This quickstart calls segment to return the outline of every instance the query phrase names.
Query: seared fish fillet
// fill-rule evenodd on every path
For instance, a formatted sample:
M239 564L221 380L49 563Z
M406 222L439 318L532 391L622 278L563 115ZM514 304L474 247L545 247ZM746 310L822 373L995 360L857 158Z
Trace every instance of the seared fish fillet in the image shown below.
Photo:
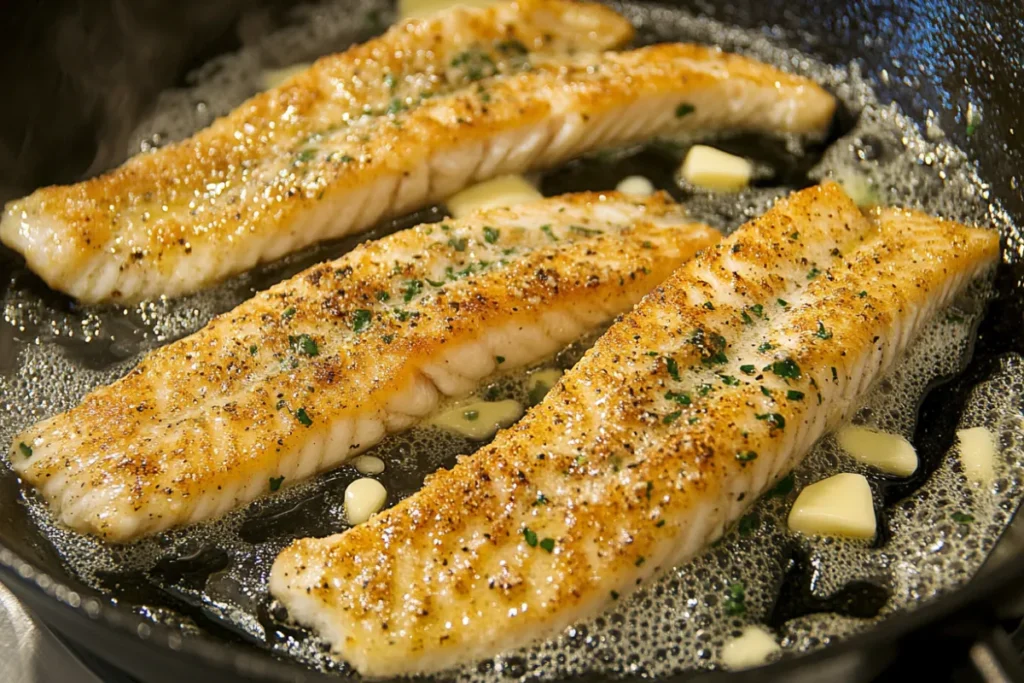
M662 195L641 201L614 193L586 193L475 213L460 221L420 226L362 246L333 262L318 265L256 296L189 337L152 352L122 380L90 393L78 407L38 424L14 439L9 458L17 474L39 490L66 525L117 542L214 517L263 494L337 465L432 411L442 395L466 394L495 369L514 368L539 359L632 306L699 249L718 241L717 231L687 221L684 210Z
M133 159L111 173L73 186L46 188L8 206L0 227L0 239L25 256L30 267L54 287L87 302L137 300L192 291L309 244L364 229L381 219L442 200L467 185L499 175L549 167L595 148L632 143L663 134L744 130L822 135L831 122L835 99L812 82L745 58L696 45L667 44L619 54L544 49L541 24L512 13L522 25L497 21L512 12L505 9L465 11L396 28L380 40L317 63L312 70L253 100L188 141ZM595 6L556 3L568 36L599 36L603 19L621 27ZM451 40L444 29L458 30L458 17L480 28L468 39ZM629 33L621 28L607 39L614 44ZM547 0L543 17L559 17ZM400 57L398 44L416 44ZM354 90L349 82L376 84Z
M998 258L998 235L906 211L887 210L865 217L836 184L800 191L682 268L608 331L538 407L488 446L431 477L421 491L362 525L330 538L297 540L275 560L269 586L294 619L312 626L362 674L384 676L434 670L485 657L550 634L596 612L662 568L685 561L723 533L762 493L795 466L818 438L847 417L864 391L893 364L931 315Z

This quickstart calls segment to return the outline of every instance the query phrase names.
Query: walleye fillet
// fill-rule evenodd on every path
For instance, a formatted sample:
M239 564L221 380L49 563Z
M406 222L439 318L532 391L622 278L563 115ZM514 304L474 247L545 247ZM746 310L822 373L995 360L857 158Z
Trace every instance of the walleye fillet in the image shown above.
M277 557L270 576L270 590L295 620L311 626L363 675L386 676L435 670L489 656L546 636L597 612L659 570L687 560L716 538L766 490L798 464L816 440L846 418L875 378L890 368L931 315L998 259L998 234L895 209L864 216L838 186L831 184L798 192L676 272L610 329L529 415L478 452L431 476L422 490L364 524L329 538L297 540Z
M682 262L719 239L716 230L686 220L685 211L662 194L642 201L615 193L581 193L509 208L481 211L459 221L421 226L363 245L338 260L313 267L225 313L193 335L150 353L124 379L90 393L78 407L38 424L15 438L9 457L15 472L40 491L65 525L117 542L214 517L259 496L337 465L433 411L441 396L467 394L489 373L534 362L632 306Z
M428 32L423 22L393 31L372 48L364 46L323 62L273 92L257 97L194 138L155 153L134 158L116 171L76 185L43 189L8 206L0 226L0 239L25 256L30 267L52 286L87 302L136 300L193 291L299 248L369 227L381 219L440 201L466 186L494 176L550 167L590 150L638 142L658 135L744 131L823 135L833 116L835 99L812 82L749 59L696 45L665 44L623 53L531 53L525 41L496 40L471 44L436 35L440 65L431 64L458 87L434 91L434 71L410 71L388 81L388 76L403 67L385 58L395 40ZM395 93L353 91L335 74L352 72L358 83L389 81ZM455 21L449 17L427 20L437 30ZM579 13L596 12L590 5L571 5ZM480 16L464 9L458 16Z

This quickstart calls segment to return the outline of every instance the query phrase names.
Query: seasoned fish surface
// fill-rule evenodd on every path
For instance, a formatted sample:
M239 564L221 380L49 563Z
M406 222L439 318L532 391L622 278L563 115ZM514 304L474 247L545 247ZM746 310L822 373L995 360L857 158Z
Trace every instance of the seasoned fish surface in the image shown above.
M660 45L624 53L596 52L602 35L613 45L630 33L607 15L608 9L549 1L525 3L544 16L561 18L567 38L546 46L541 23L525 10L510 39L495 27L511 10L487 10L489 25L477 11L460 10L455 14L488 25L457 41L442 32L458 22L450 16L409 24L368 45L319 62L312 70L255 99L190 140L133 160L107 175L74 186L47 188L8 206L0 228L0 239L26 256L29 265L51 285L85 301L129 301L188 292L310 244L366 228L381 219L439 201L470 184L499 175L549 167L590 150L641 141L657 135L744 130L819 135L826 131L835 107L833 97L811 82L749 59L694 45ZM401 59L394 56L398 42L422 40ZM367 88L351 90L349 76ZM617 30L602 34L604 20ZM570 53L574 35L581 48Z
M536 361L632 306L683 261L718 239L717 231L687 221L684 210L663 195L640 201L619 194L581 194L473 214L463 220L420 226L361 246L336 261L318 265L256 296L189 337L152 352L122 380L90 393L78 407L38 424L14 439L9 458L17 474L40 491L65 525L118 542L183 524L212 518L268 492L334 466L378 442L386 432L400 430L432 411L441 396L469 393L487 374Z
M801 460L817 438L847 417L871 383L893 364L931 315L998 258L998 235L906 211L886 210L866 217L835 184L800 191L680 269L605 334L538 407L480 451L433 475L419 492L362 525L328 538L298 540L280 554L271 571L270 588L295 620L312 626L362 674L382 676L434 670L492 655L548 635L594 613L656 572L692 557Z

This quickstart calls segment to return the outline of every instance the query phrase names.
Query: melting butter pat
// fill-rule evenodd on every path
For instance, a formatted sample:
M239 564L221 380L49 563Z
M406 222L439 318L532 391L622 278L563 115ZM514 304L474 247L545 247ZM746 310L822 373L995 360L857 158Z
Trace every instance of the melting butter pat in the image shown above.
M378 474L384 471L385 467L384 461L374 456L363 455L365 456L359 456L353 459L352 464L359 473L369 475Z
M484 8L496 4L497 0L399 0L398 5L399 18L404 19L425 17L455 6Z
M906 439L900 435L876 431L865 427L855 426L848 426L839 430L836 435L837 442L843 450L859 462L874 467L883 472L905 477L913 474L918 466L918 457L914 446Z
M876 520L871 490L866 478L858 474L842 473L805 487L799 494L789 514L788 523L790 529L810 535L827 535L866 539L874 538L876 531Z
M344 492L344 507L346 518L350 524L355 525L365 522L375 513L382 509L386 501L387 493L385 487L378 481L368 478L360 478L349 484Z
M268 90L277 87L295 75L311 67L311 63L300 63L294 65L278 69L270 69L263 72L262 77L264 89Z
M995 434L987 428L982 426L956 431L959 444L959 455L966 477L973 482L983 484L989 484L994 479L997 452L998 452Z
M651 195L655 192L655 188L652 182L644 176L636 176L628 176L618 183L616 190L625 194L638 197L647 197Z
M469 187L449 197L445 203L454 218L462 218L476 211L489 208L506 207L538 200L544 197L529 181L519 175L505 175Z
M536 371L529 375L526 386L528 394L528 399L531 406L539 404L551 389L561 378L563 371L556 368L549 368Z
M509 426L522 416L524 407L518 402L510 399L499 401L470 401L462 403L441 412L429 420L431 424L474 440L484 440L491 437L501 428Z
M748 626L743 629L741 635L731 639L724 644L721 655L722 662L729 670L737 670L753 668L767 662L772 656L781 651L780 647L773 636L765 629L759 626Z
M688 152L681 168L681 176L691 184L706 189L717 191L737 191L748 186L753 173L753 165L746 159L730 154L709 146L695 145Z

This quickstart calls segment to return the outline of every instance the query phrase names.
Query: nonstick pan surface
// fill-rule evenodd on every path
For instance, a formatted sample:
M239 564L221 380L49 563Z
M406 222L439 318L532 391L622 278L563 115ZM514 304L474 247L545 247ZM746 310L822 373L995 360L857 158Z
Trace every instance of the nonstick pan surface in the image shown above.
M845 65L854 60L884 101L893 101L922 125L930 117L978 164L979 174L989 183L992 202L999 202L1019 225L1024 218L1024 204L1018 174L1024 151L1016 136L1024 46L1020 10L1009 3L978 8L967 2L795 2L776 7L754 2L678 4L683 11L741 27L761 29L763 38L780 46L795 48L827 63ZM19 500L18 482L5 470L0 477L0 577L46 621L74 642L146 680L318 680L332 677L268 655L232 631L206 629L203 635L190 637L129 605L128 592L96 590L73 577ZM999 655L1005 644L995 629L1024 582L1024 568L1014 561L1022 543L1012 528L994 555L1012 559L1006 563L991 562L977 580L916 610L894 615L879 625L841 643L758 670L758 680L821 676L822 666L844 679L866 681L903 651L928 657L932 663L957 664L975 638ZM997 275L996 296L981 324L971 363L953 383L929 394L920 411L914 442L921 448L948 448L965 391L992 373L1006 353L1024 352L1020 338L1024 295L1018 236L1005 234L1005 262ZM96 170L97 149L116 148L125 141L94 138L81 145L83 162L70 153L61 172L23 158L25 173L13 162L4 184L26 191L43 182L69 179L67 168ZM21 262L8 252L2 252L5 288L30 291L46 308L77 320L86 315L71 302L49 292L24 271ZM222 300L223 307L325 255L319 251L262 269L259 275L233 283ZM34 344L35 331L19 329L20 317L8 315L0 330L0 372L11 372L26 346ZM129 358L136 347L87 342L73 351L86 372ZM32 67L12 78L11 94L27 98L55 98L50 91L32 93ZM98 331L96 338L133 338L137 319L102 318L114 335ZM201 48L179 51L171 61L209 56L209 44L224 46L222 36L208 29ZM441 215L428 210L415 217L384 226L368 237ZM545 190L571 189L576 179L553 173ZM25 125L8 115L1 119L4 136L17 136ZM183 42L196 31L186 23L167 27L167 32ZM117 138L117 126L96 124L85 129ZM968 104L983 122L968 136ZM268 22L288 15L275 6L262 15ZM183 72L185 64L164 65L167 78ZM56 157L44 142L36 152L39 159ZM657 163L645 157L631 163L650 168ZM410 491L418 484L414 475L402 484ZM337 255L356 241L330 247ZM35 78L45 88L45 66ZM158 343L157 338L143 336L139 344ZM66 112L54 116L54 125L62 125ZM362 25L356 30L371 33L375 27ZM36 23L45 30L47 19L39 17ZM451 444L451 449L470 448L468 444ZM728 674L738 680L752 674ZM147 314L159 318L159 307Z

